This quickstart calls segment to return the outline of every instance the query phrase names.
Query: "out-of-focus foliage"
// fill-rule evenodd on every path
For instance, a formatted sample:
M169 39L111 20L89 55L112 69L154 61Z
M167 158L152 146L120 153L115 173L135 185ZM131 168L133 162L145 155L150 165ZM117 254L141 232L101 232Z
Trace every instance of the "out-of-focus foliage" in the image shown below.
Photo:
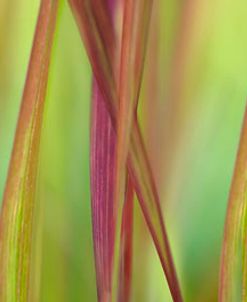
M183 292L187 301L217 301L219 262L225 212L247 92L247 44L246 25L247 3L243 0L237 2L232 0L200 1L190 0L186 2L166 0L155 1L151 24L151 32L141 95L140 121L152 161L174 254ZM40 233L42 240L41 301L96 301L95 272L93 258L89 182L89 113L91 92L91 70L68 4L63 2L53 52L43 135L38 190L39 202L43 218ZM2 197L13 139L39 5L39 0L22 0L15 2L1 0L0 5L0 191ZM159 262L151 243L140 209L136 204L135 209L134 242L133 301L163 301L165 297L170 298Z

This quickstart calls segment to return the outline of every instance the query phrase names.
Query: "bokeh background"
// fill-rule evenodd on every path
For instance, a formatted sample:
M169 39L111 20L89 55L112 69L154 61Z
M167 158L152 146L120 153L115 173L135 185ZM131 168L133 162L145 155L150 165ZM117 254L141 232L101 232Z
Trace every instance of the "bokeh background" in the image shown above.
M247 95L247 40L246 27L247 5L245 0L189 0L185 1L157 0L154 4L139 111L139 116L162 203L167 227L184 296L186 301L217 301L219 260L227 201ZM96 291L91 222L89 170L89 147L91 80L91 69L75 23L67 3L62 0L52 56L42 139L37 201L39 206L37 218L38 232L40 273L40 301L50 302L59 301L96 301ZM39 5L39 0L20 0L16 1L0 0L0 196L2 197L18 113ZM146 302L171 301L164 276L137 202L135 209L133 286L132 300Z

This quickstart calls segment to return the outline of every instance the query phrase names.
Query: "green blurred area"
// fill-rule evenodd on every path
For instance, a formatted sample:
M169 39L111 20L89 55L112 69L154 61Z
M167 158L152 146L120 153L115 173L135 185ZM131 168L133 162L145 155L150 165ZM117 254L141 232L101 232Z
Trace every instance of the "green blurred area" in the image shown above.
M142 97L140 119L150 133L145 136L157 181L175 260L186 301L217 301L217 282L225 212L247 94L247 44L246 25L247 5L244 0L184 1L159 0L155 2ZM52 58L42 140L39 180L37 196L41 214L41 284L40 291L41 301L96 301L96 291L91 224L89 169L89 150L91 71L78 31L67 3L62 1ZM0 192L2 197L12 145L19 107L25 78L39 4L38 0L20 0L16 2L1 0L0 5ZM133 301L164 301L164 297L170 298L160 264L138 206L136 207L133 285Z

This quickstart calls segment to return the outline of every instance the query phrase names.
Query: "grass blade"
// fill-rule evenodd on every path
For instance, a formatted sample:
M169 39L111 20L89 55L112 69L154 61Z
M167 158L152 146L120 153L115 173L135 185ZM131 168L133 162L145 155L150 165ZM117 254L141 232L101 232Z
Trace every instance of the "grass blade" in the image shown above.
M126 184L125 201L123 209L122 221L121 230L120 256L119 273L118 296L118 302L126 302L130 301L131 288L132 266L132 255L133 233L133 206L134 190L131 182L128 176Z
M182 301L181 294L173 263L167 236L161 211L159 199L144 146L137 118L135 117L131 134L130 143L130 148L128 156L128 169L132 182L151 233L163 267L174 301ZM102 94L113 123L115 130L117 124L118 100L117 96L116 83L114 74L116 59L113 55L109 61L109 53L112 53L116 45L115 36L112 27L108 28L105 27L106 23L99 27L100 21L94 14L91 5L96 1L91 1L69 0L82 36L84 41L94 74ZM102 0L100 11L107 16L106 9ZM106 45L103 41L109 41ZM99 28L104 29L100 32Z
M93 85L93 90L91 126L91 190L92 194L91 198L92 210L93 234L96 272L97 283L98 301L109 301L112 293L112 272L114 245L114 232L115 228L114 223L114 192L112 189L114 182L114 165L116 138L111 122L109 114L106 110L102 95L95 79ZM104 23L112 20L115 1L109 0L107 3L109 14L108 18L104 19ZM96 5L98 1L94 1L94 11L96 15L101 12L101 5ZM104 41L106 44L108 41Z
M42 124L42 120L48 75L49 62L58 6L58 0L42 0L39 13L33 45L22 101L9 170L3 201L0 225L0 301L28 301L30 289L30 273L31 253L33 230L33 218L35 203L35 188L37 172L39 151L39 146Z
M114 172L112 168L112 164L114 160L115 148L115 134L112 127L109 115L104 105L97 83L94 81L93 87L91 136L91 181L92 203L92 215L93 227L94 247L98 297L98 301L109 301L109 297L111 293L112 263L113 251L114 224L113 215L113 192L112 188L114 181Z
M97 281L98 297L98 301L109 301L112 290L112 267L113 261L114 233L115 227L113 209L114 193L113 189L114 181L114 172L113 168L115 156L116 136L112 126L108 111L106 109L103 99L96 82L94 80L93 89L91 127L91 181L92 203L92 214L95 260ZM123 219L121 233L121 248L122 254L120 258L121 266L120 278L121 296L127 298L121 301L126 301L130 291L131 270L132 240L133 208L133 189L129 180L126 189L125 204L123 210Z
M234 173L230 192L226 218L221 260L219 295L219 301L223 302L238 301L246 301L247 299L246 285L247 277L246 264L247 220L247 202L246 198L247 190L247 141L247 111L246 109L243 125Z
M125 193L126 166L133 120L136 115L142 79L143 70L150 19L152 8L152 1L140 1L126 0L123 4L123 14L122 33L120 57L119 77L118 88L118 101L119 107L117 113L117 129L116 156L114 196L114 200L116 223L116 236L114 246L115 249L114 254L115 272L113 280L113 284L118 280L118 286L112 286L119 289L118 294L118 300L125 301L129 298L130 280L129 272L130 267L129 259L124 259L124 254L131 259L131 243L125 240L125 228L128 233L127 223L132 223L133 209L127 204L134 202L126 200ZM129 190L133 191L131 181L127 182L127 197ZM124 199L126 203L123 205ZM121 264L119 268L117 264ZM119 270L120 274L118 279Z

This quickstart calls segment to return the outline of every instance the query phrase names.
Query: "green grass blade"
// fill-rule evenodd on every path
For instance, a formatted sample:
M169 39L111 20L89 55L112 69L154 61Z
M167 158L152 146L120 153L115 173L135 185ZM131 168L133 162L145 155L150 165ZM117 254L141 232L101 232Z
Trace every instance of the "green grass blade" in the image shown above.
M32 245L33 229L33 217L35 205L35 191L37 174L39 151L39 147L46 90L48 78L48 72L52 43L56 20L58 5L58 0L42 0L39 13L33 45L22 101L12 154L3 200L3 204L1 213L0 228L0 301L12 302L17 301L29 301Z
M247 277L246 264L246 230L247 188L247 112L246 110L242 131L237 158L230 193L226 219L225 226L223 248L222 246L221 268L220 273L219 296L219 302L242 301L247 301L246 284Z

